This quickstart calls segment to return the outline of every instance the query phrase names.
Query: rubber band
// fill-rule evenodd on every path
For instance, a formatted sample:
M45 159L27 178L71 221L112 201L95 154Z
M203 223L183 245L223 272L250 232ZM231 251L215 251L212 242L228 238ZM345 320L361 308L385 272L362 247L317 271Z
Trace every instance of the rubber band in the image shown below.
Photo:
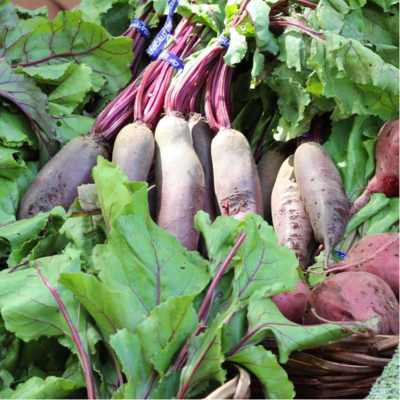
M130 26L136 28L142 36L146 38L150 36L150 31L147 25L144 21L137 18L133 18L130 24Z
M346 253L339 250L335 250L335 254L338 258L343 259L348 255Z
M172 33L173 29L173 16L179 4L179 0L168 0L168 12L166 20L164 25L157 34L150 45L146 51L152 60L155 60L160 54L166 45L169 37Z
M178 70L182 70L184 67L184 62L175 54L171 52L167 51L163 51L160 55L159 58L169 63L174 69Z
M223 48L227 49L229 46L230 42L229 38L225 37L227 36L221 35L218 38L218 42Z

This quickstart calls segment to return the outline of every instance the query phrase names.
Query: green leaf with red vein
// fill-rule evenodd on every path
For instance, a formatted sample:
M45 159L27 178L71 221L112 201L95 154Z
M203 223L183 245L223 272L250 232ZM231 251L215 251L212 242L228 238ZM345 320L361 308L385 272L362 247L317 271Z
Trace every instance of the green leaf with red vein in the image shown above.
M79 64L85 64L91 68L94 74L98 75L99 79L106 79L103 95L113 95L127 83L131 76L130 69L132 58L132 40L125 37L112 37L102 26L83 20L81 12L76 10L61 13L52 21L48 21L41 18L37 18L24 33L15 34L15 30L20 29L16 27L0 34L3 39L0 43L4 47L0 53L4 58L15 66L28 67L62 63L72 61Z

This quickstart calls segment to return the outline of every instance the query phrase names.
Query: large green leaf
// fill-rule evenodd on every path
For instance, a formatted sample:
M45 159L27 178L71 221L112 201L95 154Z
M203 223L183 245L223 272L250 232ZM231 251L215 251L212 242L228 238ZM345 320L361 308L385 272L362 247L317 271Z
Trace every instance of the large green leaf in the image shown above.
M196 227L204 236L210 261L211 272L214 273L226 256L241 232L245 233L246 237L231 262L231 266L234 270L234 278L232 285L234 296L245 302L256 291L261 290L271 295L290 290L296 286L299 278L297 269L298 262L293 252L287 248L278 244L275 232L261 217L251 213L239 221L231 217L218 217L213 224L205 212L199 212L196 216Z
M6 327L10 332L14 332L17 337L25 341L35 340L43 336L69 337L70 333L64 320L52 295L40 278L35 268L32 266L26 269L21 269L11 273L7 270L0 271L0 311ZM39 259L34 262L40 269L43 275L47 278L51 285L57 289L74 323L79 327L85 318L79 312L79 306L72 293L61 286L58 282L60 274L67 271L78 271L80 266L78 253L71 253Z
M139 321L143 320L143 314L132 311L132 303L129 295L125 292L121 292L111 289L92 275L80 272L73 273L62 273L60 279L60 283L71 291L92 317L95 321L103 336L107 338L119 329L127 328L133 331Z
M97 247L94 256L94 264L99 271L99 275L102 281L114 290L128 292L132 299L132 307L140 314L149 315L152 309L163 302L172 298L200 293L209 281L206 261L196 252L189 252L170 234L157 226L151 219L148 208L147 195L147 186L143 183L130 183L124 174L108 161L101 160L93 173L103 214L107 223L111 223L111 227L106 244ZM113 180L104 179L113 175ZM116 192L121 197L115 197Z
M31 30L21 36L14 42L7 42L3 55L8 61L21 66L32 66L65 63L71 61L89 66L98 79L105 80L104 95L110 95L114 94L127 83L130 77L130 64L132 60L132 44L130 38L118 37L114 38L101 26L83 19L80 11L76 10L60 13L52 22L42 19L33 26Z
M293 399L295 394L293 385L289 379L285 370L280 365L277 360L275 355L270 351L261 346L249 346L229 357L229 360L238 364L239 364L251 372L259 379L263 386L266 398L271 399Z

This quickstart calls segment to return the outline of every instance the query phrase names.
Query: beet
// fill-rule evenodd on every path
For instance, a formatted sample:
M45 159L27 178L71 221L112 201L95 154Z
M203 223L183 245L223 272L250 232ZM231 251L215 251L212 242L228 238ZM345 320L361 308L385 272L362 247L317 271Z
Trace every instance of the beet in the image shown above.
M320 317L324 320L335 321L340 321L357 322L366 321L378 317L378 322L376 328L376 333L383 334L398 334L399 330L399 304L393 292L386 282L377 276L367 272L357 272L351 271L337 274L329 278L314 288L310 297L310 305L315 311L316 315ZM309 312L308 321L315 319Z
M376 166L375 175L369 182L365 190L354 203L351 210L351 214L355 213L367 204L370 198L371 194L379 192L383 193L389 197L394 197L399 196L399 140L400 134L399 123L399 119L384 123L379 133L375 151Z
M352 247L343 261L335 265L330 271L365 271L377 275L386 282L397 296L399 295L400 266L399 261L399 233L381 233L383 234L370 235L366 236L359 241Z
M45 212L50 210L56 206L62 206L67 209L72 203L77 196L77 190L78 186L91 182L91 172L97 161L99 155L106 157L108 156L107 146L92 136L82 136L73 139L62 148L41 170L22 198L18 214L18 218L28 218L33 216L39 212Z
M303 319L307 306L311 292L307 285L302 281L300 281L295 289L292 291L279 294L272 297L273 302L275 303L283 315L292 322L301 323Z

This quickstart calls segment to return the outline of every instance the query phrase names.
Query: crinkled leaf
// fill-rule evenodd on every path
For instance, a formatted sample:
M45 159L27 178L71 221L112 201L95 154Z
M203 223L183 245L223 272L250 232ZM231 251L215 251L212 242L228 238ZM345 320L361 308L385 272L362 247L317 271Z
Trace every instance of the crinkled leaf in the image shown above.
M37 147L37 141L33 133L32 129L29 125L28 121L23 114L15 112L7 109L0 106L0 143L4 146L16 148L22 147L23 145L27 145L34 148Z
M269 333L273 334L277 343L279 351L279 359L281 363L286 363L289 357L292 352L306 349L315 348L328 344L350 335L349 331L344 330L342 326L333 324L309 325L298 325L288 320L282 315L277 307L272 300L266 297L255 296L251 299L248 310L249 331L254 333L254 340L258 342Z
M73 70L67 78L49 94L48 98L49 100L49 110L52 115L60 116L61 115L71 114L85 99L87 95L93 88L91 80L92 80L92 69L84 64L74 66Z
M229 357L229 360L242 366L251 372L259 379L262 384L267 399L293 399L295 395L294 387L286 372L280 365L277 360L275 355L270 351L261 346L249 346Z
M270 7L262 0L251 0L248 4L246 8L249 13L250 17L253 21L255 34L257 47L260 51L268 51L275 55L278 53L279 49L276 39L273 35L269 29L269 17Z
M162 376L167 370L174 356L184 343L187 338L195 331L198 321L196 312L193 306L193 296L187 296L185 297L178 297L170 299L156 307L146 319L138 326L137 331L144 349L147 359L151 361L156 371Z
M81 10L84 16L87 20L99 23L101 22L101 17L108 11L112 8L115 3L121 2L121 0L81 0L78 9Z
M65 143L71 140L76 137L83 135L88 135L91 131L94 122L93 118L81 115L72 114L64 116L60 119L56 120L56 134L57 138L61 143Z
M16 74L4 60L0 59L0 98L10 102L26 115L33 127L36 127L35 132L38 136L39 142L41 146L42 156L43 160L55 151L55 125L53 119L47 114L48 105L47 98L33 82L26 77Z
M32 377L25 382L18 385L16 389L11 393L9 398L14 399L23 399L21 398L30 399L64 399L71 395L83 386L73 380L53 376L49 376L44 379L39 377Z
M224 56L224 60L227 65L233 66L236 64L240 63L245 56L247 51L247 44L246 37L240 33L238 31L236 28L230 28L230 40L228 50Z
M0 178L0 231L3 225L11 223L16 220L16 214L21 194L24 193L26 189L33 180L37 172L38 162L28 162L24 170L15 177L8 179ZM2 254L2 244L0 244L0 254Z
M119 331L110 337L110 343L116 354L122 366L122 369L127 378L127 383L123 386L122 391L123 397L116 396L118 398L144 398L144 397L148 390L152 376L152 368L150 363L144 353L141 342L138 336L125 329Z
M17 149L12 149L0 146L0 178L12 179L17 177L23 173L26 168L25 163L21 157L20 153Z
M325 33L325 42L313 40L311 48L311 54L308 60L309 66L315 70L322 85L324 96L335 100L336 105L334 117L338 119L349 117L353 114L377 116L386 121L397 115L399 77L399 70L392 65L384 62L381 57L355 39L348 39L334 33Z
M201 23L206 26L213 30L213 31L217 33L222 32L224 15L219 5L211 2L207 3L208 2L201 3L191 2L187 0L181 0L178 7L177 12L182 15L192 19L193 21Z
M132 44L130 39L125 37L113 37L100 25L84 20L80 11L76 10L61 13L52 21L43 20L35 25L31 31L21 36L14 43L7 43L3 56L8 60L20 66L32 66L65 63L72 60L80 64L85 64L91 68L94 74L106 80L103 95L113 95L126 84L130 77L130 64L132 60Z
M289 68L285 65L280 65L274 69L272 73L267 79L268 84L278 95L278 105L281 115L275 136L275 139L279 141L287 141L296 137L304 133L308 128L313 117L317 114L318 110L312 103L312 95L305 90L305 76L301 73Z
M14 223L0 227L0 253L2 257L8 256L8 265L13 266L24 260L38 244L42 240L52 233L57 233L65 219L65 212L62 208L58 207L47 213L40 213L30 219L20 220Z

